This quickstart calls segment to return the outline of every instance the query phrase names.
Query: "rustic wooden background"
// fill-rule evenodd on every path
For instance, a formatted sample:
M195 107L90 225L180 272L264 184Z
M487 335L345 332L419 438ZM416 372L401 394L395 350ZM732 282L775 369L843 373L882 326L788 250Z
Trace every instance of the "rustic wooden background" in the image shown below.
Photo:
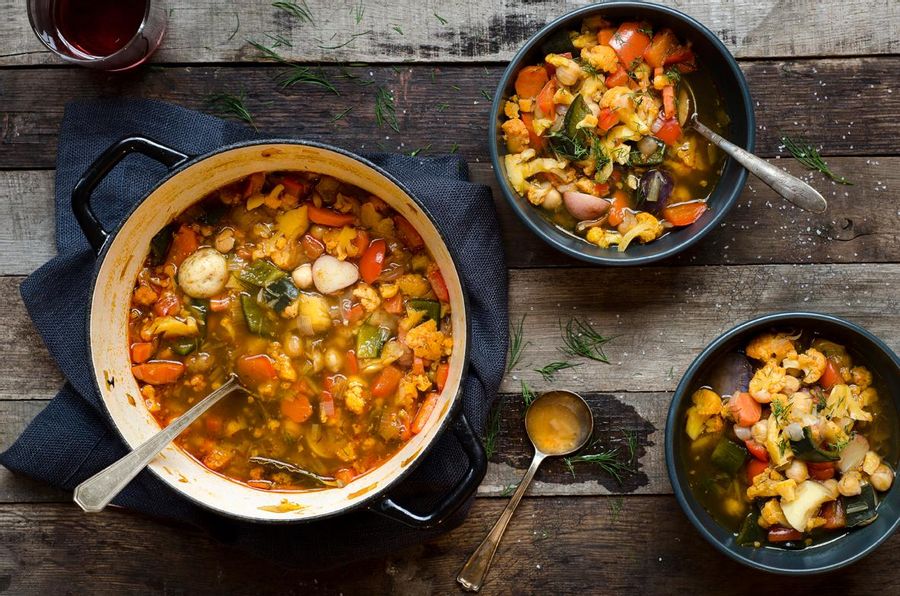
M433 543L341 571L304 576L226 549L202 534L121 512L86 516L64 494L0 469L0 593L158 592L181 593L451 593L458 569L495 520L530 457L522 430L521 380L538 390L550 387L532 370L557 358L559 318L582 316L616 339L607 346L612 365L592 364L561 372L554 385L584 392L593 406L603 446L624 449L623 430L637 437L636 471L619 482L583 463L572 476L559 461L543 470L512 523L497 556L484 593L537 592L748 593L776 580L790 594L824 590L870 593L900 591L900 536L895 536L864 561L830 576L802 579L763 578L723 557L697 535L671 497L662 450L664 422L671 394L687 364L720 332L753 316L782 309L801 308L836 314L864 325L899 349L900 159L896 144L900 134L900 4L892 0L795 0L669 1L713 29L739 58L755 99L760 154L813 182L831 202L827 215L799 213L753 179L728 219L698 247L659 266L625 270L590 268L553 252L522 227L503 202L490 167L486 141L489 101L508 58L541 25L583 2L556 0L470 0L454 3L425 0L306 0L316 25L301 22L265 1L171 0L168 33L152 64L127 74L105 74L65 66L37 43L20 0L0 0L0 375L0 447L8 446L63 382L29 321L17 291L22 278L54 254L52 201L57 127L66 100L103 96L154 97L201 109L208 93L242 93L260 131L325 140L349 149L441 153L457 148L469 161L474 179L492 185L501 217L509 264L511 319L524 319L525 352L520 364L503 383L494 453L474 510L464 525ZM282 68L266 61L248 40L272 45L277 38L282 56L319 67L339 90L340 97L308 85L279 91L274 80ZM783 134L803 136L819 147L834 170L852 179L854 186L839 186L785 158L777 139ZM400 133L377 126L373 113L377 85L395 94Z

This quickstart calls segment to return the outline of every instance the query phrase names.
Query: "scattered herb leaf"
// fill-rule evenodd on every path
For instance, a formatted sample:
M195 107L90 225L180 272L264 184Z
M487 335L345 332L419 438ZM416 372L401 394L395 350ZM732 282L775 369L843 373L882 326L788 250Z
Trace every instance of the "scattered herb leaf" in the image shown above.
M354 109L353 108L352 106L337 114L332 118L330 122L334 123L340 120L350 112Z
M396 117L394 101L393 95L384 86L379 86L376 92L375 116L377 125L381 128L385 123L396 132L400 132Z
M580 365L580 363L573 363L566 361L562 361L558 362L552 362L539 369L534 369L534 371L540 373L545 382L551 382L559 371L575 367Z
M523 351L530 343L530 341L523 341L523 327L526 316L524 314L516 325L511 325L509 331L509 357L507 363L507 372L510 372L520 361Z
M809 169L818 171L839 184L848 185L854 184L842 176L834 173L823 159L817 150L806 142L796 141L787 136L782 136L781 141L794 158Z
M526 381L521 380L521 393L524 403L526 407L530 406L536 397L535 393L533 391Z
M401 35L404 35L403 31L399 25L395 25L391 28L395 31Z
M319 44L316 46L321 49L328 50L332 50L342 48L351 44L358 38L363 36L370 35L374 33L371 29L363 32L359 33L352 34L345 42L335 45L329 46Z
M234 29L229 36L226 41L231 41L236 35L240 28L240 19L239 14L236 10L233 14L234 14L236 20L236 24Z
M421 152L426 152L430 149L431 145L431 144L426 145L426 146L419 148L413 150L408 153L409 156L414 157L418 156Z
M620 461L618 448L611 448L598 450L594 453L576 455L564 458L564 462L573 476L575 476L574 465L580 463L586 463L593 464L599 467L601 471L612 477L621 485L623 477L633 471L629 464ZM596 449L599 439L593 442L586 450Z
M450 154L454 154L458 152L459 146L457 143L453 143L449 151Z
M502 497L506 497L510 496L514 492L517 487L517 484L509 484L501 490L500 495Z
M437 104L436 108L438 112L443 112L449 107L448 103L443 102L438 104Z
M489 101L493 101L493 98L487 90L483 89L480 90L482 96Z
M490 459L494 453L496 448L496 442L500 426L502 402L502 397L495 405L487 426L484 438L484 447L487 459Z
M356 24L358 24L362 21L365 11L363 0L359 0L359 1L356 5L351 7L351 15L354 16Z
M309 8L304 0L300 0L300 4L296 4L296 0L292 2L280 1L272 3L273 7L280 9L294 16L300 20L311 23L314 22Z
M624 499L620 496L613 498L609 501L608 507L611 517L611 521L616 522L619 518L623 508L624 503Z
M319 86L326 89L336 95L340 95L339 91L333 85L322 73L313 71L308 67L297 65L292 65L288 71L279 77L279 86L283 89L287 88L299 83Z
M571 357L582 357L608 364L610 363L602 347L613 338L604 336L595 330L591 324L577 318L571 318L564 328L560 325L565 346L561 351Z
M226 93L216 93L208 95L205 99L205 103L209 109L219 116L236 118L250 125L256 130L256 126L250 113L245 105L245 97L242 91L241 95L237 95Z
M448 23L447 19L446 19L434 12L434 15L441 24L444 25L448 24Z

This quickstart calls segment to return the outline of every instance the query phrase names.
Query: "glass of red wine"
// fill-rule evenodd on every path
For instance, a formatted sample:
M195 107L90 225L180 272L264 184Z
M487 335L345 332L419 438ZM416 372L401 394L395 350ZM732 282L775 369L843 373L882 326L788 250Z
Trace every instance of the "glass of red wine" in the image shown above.
M110 71L126 70L137 66L147 60L159 45L166 27L166 11L161 0L28 0L28 13L33 30L45 46L65 60L82 66Z

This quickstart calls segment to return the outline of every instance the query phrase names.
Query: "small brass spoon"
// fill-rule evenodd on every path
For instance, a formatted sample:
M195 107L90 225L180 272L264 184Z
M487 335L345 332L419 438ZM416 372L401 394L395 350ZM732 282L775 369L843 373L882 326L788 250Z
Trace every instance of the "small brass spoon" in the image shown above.
M507 506L482 543L469 558L458 575L457 580L466 591L478 592L484 582L496 551L515 510L542 462L547 457L564 456L579 450L587 443L593 433L593 418L589 407L582 397L573 392L556 390L544 393L537 397L527 410L525 417L526 431L535 451L531 464Z
M237 390L245 390L239 382L237 376L232 374L226 382L173 421L166 427L128 454L98 473L84 481L75 488L73 499L84 511L89 513L102 511L111 500L172 441L188 426L222 398Z

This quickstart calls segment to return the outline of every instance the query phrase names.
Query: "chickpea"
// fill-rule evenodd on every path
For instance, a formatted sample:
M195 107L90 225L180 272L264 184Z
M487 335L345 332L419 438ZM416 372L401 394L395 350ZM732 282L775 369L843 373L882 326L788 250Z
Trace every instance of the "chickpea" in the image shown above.
M557 209L562 203L562 198L560 193L555 189L551 189L546 195L542 204L543 208L549 211L553 211Z
M888 465L881 463L869 479L874 489L882 492L887 491L892 485L894 474L893 470Z
M848 497L858 495L861 493L861 477L859 473L854 471L850 471L842 476L838 483L838 490L842 496Z
M752 436L755 441L761 444L765 444L767 436L768 423L767 419L762 419L755 423L751 429Z
M288 332L283 339L283 348L286 355L292 358L295 358L303 355L303 343L301 338L294 333Z
M295 269L293 271L291 275L293 282L301 289L309 289L313 284L312 266L308 263L301 265Z
M325 353L324 360L325 358L325 366L332 372L339 372L343 364L343 357L335 348L329 348Z
M795 458L785 472L787 478L792 479L799 483L807 480L809 476L807 466L805 462Z
M206 352L202 352L198 353L192 354L185 359L185 364L188 372L195 373L201 373L208 372L212 367L215 360L213 356Z
M800 389L801 383L799 379L788 374L785 378L785 387L784 392L789 395L795 393Z
M214 246L219 252L226 253L230 252L234 248L235 244L234 230L231 228L225 228L216 236Z

